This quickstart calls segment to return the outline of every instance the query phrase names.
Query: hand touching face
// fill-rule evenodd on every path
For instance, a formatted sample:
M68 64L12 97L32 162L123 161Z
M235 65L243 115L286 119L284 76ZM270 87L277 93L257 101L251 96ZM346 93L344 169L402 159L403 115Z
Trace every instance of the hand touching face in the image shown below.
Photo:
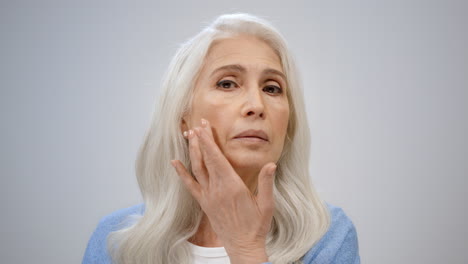
M172 160L171 162L187 188L200 205L208 218L212 229L225 247L233 264L260 263L268 261L265 245L267 235L270 229L274 210L274 198L273 191L275 166L272 162L264 165L258 176L258 193L253 195L222 153L214 141L211 127L208 121L201 119L202 126L184 132L184 136L188 139L191 164L193 177L179 160Z

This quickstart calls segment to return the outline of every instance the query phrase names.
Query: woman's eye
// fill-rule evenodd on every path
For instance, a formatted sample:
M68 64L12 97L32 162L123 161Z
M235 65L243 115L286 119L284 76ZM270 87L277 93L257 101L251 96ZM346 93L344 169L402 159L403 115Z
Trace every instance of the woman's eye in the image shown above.
M232 88L236 86L236 83L232 81L228 80L223 80L219 82L216 85L216 86L221 88L228 89Z
M282 89L280 87L276 86L275 86L269 85L271 86L265 86L267 87L263 88L263 92L264 91L268 93L282 93Z

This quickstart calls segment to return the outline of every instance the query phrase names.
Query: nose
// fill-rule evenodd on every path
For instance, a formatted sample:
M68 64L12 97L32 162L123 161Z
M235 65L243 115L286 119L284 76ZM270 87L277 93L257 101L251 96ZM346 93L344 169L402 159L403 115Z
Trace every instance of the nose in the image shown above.
M242 116L246 117L259 118L264 118L265 116L265 111L264 113L265 108L262 96L262 92L260 91L259 87L255 86L255 88L249 89L247 89L247 91L245 95L245 100L242 109Z

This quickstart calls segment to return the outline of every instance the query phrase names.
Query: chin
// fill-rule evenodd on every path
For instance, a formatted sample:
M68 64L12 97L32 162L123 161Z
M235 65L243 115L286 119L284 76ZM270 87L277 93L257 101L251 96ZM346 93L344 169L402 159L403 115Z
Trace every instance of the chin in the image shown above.
M249 155L248 153L244 153L241 155L226 155L226 156L230 163L235 169L238 168L246 169L259 170L266 164L271 160L264 156L266 155L258 155L261 153L256 153L253 155Z

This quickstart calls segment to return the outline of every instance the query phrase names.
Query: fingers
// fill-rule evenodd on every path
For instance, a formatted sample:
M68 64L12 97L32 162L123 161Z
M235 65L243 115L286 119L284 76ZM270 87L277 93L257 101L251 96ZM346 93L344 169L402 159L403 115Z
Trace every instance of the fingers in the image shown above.
M202 126L208 133L213 140L214 140L212 129L210 124L208 120L202 118L201 121Z
M192 166L192 171L202 188L208 188L212 183L214 187L221 176L225 177L235 171L234 170L218 146L215 141L210 123L205 119L201 119L201 127L195 127L188 131L184 132L184 136L189 140L189 153Z
M211 126L207 120L203 119L202 120L202 128L195 128L196 133L199 138L202 152L205 155L204 158L224 157L221 151L215 142L214 139Z
M190 130L186 133L184 133L188 139L189 141L189 154L191 162L192 172L195 176L199 183L203 186L207 186L208 179L208 175L204 164L202 154L200 150L199 141L193 130Z
M264 214L268 215L273 214L274 208L274 202L273 189L276 167L275 163L267 163L262 169L259 174L258 183L258 190L257 199L258 205L260 209Z
M214 140L212 132L212 128L207 120L202 119L202 128L195 128L196 134L199 140L200 147L203 157L204 162L210 176L209 181L211 182L216 181L220 174L225 174L233 171L232 167Z
M201 199L201 188L200 186L186 169L184 165L178 160L171 160L172 167L173 166L176 170L177 174L179 175L182 180L184 184L195 199L200 203Z

